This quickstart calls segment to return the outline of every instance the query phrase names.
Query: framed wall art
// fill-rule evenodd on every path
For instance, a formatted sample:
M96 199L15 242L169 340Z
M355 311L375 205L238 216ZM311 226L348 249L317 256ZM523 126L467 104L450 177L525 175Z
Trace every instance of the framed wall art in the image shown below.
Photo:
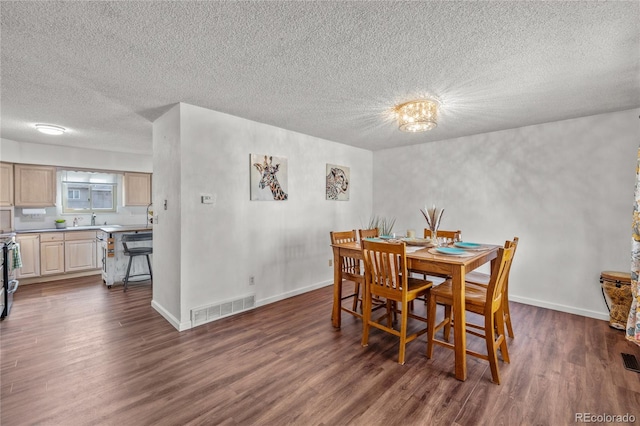
M350 182L350 168L348 167L330 164L326 164L326 199L329 200L345 201L349 200Z
M288 169L287 158L260 154L250 154L250 199L252 200L271 201L269 200L282 201L288 199Z

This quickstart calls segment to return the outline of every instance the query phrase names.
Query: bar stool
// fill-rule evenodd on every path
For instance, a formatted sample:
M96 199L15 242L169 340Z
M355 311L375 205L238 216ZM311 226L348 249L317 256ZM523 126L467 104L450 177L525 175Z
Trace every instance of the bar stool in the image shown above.
M144 233L138 233L122 234L122 242L125 256L129 256L127 271L123 281L123 292L127 290L129 280L131 277L144 276L149 275L149 279L152 280L152 269L149 255L153 253L153 246L144 246L130 247L127 243L148 241L152 241L153 237L152 232L146 232ZM131 275L130 274L133 258L137 256L145 256L148 264L149 272L141 274Z

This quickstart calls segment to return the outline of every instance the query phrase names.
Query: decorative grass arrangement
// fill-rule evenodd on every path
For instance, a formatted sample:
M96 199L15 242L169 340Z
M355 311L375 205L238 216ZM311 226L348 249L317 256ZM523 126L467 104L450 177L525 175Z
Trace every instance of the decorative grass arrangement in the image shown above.
M425 208L420 210L425 218L427 222L428 227L432 232L432 234L438 230L440 223L444 210L443 208L439 209L433 204L432 208L427 208L425 205Z
M376 216L378 215L373 215L370 219L368 224L367 229L374 229L374 228L378 229L379 235L390 235L396 220L396 218L389 219L384 217Z

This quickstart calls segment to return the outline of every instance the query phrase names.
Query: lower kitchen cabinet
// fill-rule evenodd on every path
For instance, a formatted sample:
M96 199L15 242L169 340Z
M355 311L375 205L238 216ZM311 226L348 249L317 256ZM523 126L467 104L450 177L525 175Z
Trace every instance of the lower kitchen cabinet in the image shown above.
M65 272L71 272L82 271L90 269L96 269L96 231L87 232L80 231L78 232L65 232Z
M85 272L98 269L96 231L74 231L72 232L54 232L17 234L16 239L20 247L23 268L17 269L17 278L34 278L48 276L62 275L66 273Z
M17 269L17 273L16 274L17 278L23 278L40 277L40 234L24 234L22 235L16 235L16 241L20 247L21 258L22 262L22 267Z
M40 236L40 271L43 276L47 275L60 274L64 273L64 233L42 233Z
M65 258L64 241L50 241L48 242L41 242L40 247L40 267L41 275L61 274L65 272L65 264L64 260Z

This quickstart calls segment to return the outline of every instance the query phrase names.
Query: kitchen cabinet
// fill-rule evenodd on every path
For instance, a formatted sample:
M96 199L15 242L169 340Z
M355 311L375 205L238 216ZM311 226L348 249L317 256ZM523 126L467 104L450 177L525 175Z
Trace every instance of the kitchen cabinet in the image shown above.
M75 232L65 232L64 254L65 272L73 272L91 269L96 269L96 231L79 231Z
M151 174L145 173L124 173L124 206L148 206L151 202Z
M0 233L6 233L14 231L14 207L0 207Z
M124 254L124 248L122 242L122 235L125 233L136 232L151 232L152 229L145 227L129 227L125 230L114 230L100 234L100 240L101 256L103 261L102 268L102 279L109 289L114 285L118 285L122 284L124 278L128 267L129 257ZM145 256L135 256L132 262L130 276L148 274L149 270ZM144 241L137 243L133 243L129 246L153 246L153 241ZM131 283L138 280L134 277L130 282ZM150 259L153 264L152 257L151 254Z
M64 259L65 250L64 235L61 233L48 233L46 234L41 234L40 243L40 271L42 276L56 274L61 274L65 272L65 264Z
M0 206L14 206L14 169L12 163L8 163L0 162Z
M17 278L21 278L40 277L40 234L22 234L16 236L16 241L20 246L20 250L22 262L22 267L17 269Z
M20 164L14 164L14 204L18 207L44 207L55 206L56 198L56 168L49 166L43 166Z

